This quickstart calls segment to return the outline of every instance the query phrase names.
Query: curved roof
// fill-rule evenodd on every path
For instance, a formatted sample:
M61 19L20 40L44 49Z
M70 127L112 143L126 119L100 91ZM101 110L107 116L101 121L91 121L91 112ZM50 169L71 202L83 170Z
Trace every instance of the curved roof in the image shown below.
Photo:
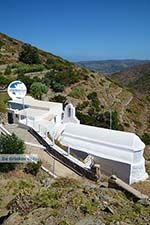
M138 136L133 133L118 131L90 126L79 124L67 123L60 139L61 143L65 145L67 145L75 149L83 151L93 155L114 160L119 161L130 163L133 161L133 154L134 152L143 150L145 147L144 143L142 142Z

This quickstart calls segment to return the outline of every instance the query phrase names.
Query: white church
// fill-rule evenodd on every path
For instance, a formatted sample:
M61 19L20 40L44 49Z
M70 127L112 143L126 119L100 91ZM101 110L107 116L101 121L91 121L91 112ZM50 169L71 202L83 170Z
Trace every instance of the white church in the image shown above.
M74 151L77 155L83 159L89 155L94 158L94 162L100 164L102 172L107 175L111 175L114 174L120 178L127 183L130 184L137 182L142 181L148 178L148 176L145 170L145 160L143 156L145 145L136 134L127 132L113 130L80 124L80 122L75 114L75 109L72 104L68 104L63 111L63 104L61 103L52 102L36 100L30 96L25 96L23 99L19 98L12 98L8 103L8 123L17 123L25 127L30 127L36 131L44 139L51 137L53 141L57 140L63 145Z

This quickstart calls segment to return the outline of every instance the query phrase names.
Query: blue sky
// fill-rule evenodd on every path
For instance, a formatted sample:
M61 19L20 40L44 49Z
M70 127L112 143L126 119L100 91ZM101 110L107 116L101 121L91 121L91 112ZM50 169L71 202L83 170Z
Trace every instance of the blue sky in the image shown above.
M52 53L73 61L83 60L114 59L136 58L139 59L150 59L150 0L1 0L0 5L0 32L5 33L15 38L31 44L45 50L52 52Z

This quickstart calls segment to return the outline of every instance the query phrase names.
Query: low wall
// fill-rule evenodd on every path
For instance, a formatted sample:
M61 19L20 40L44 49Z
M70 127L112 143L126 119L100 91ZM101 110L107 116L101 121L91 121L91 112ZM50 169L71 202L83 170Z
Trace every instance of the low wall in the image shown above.
M100 164L102 173L103 173L109 176L114 174L115 175L121 179L125 182L129 184L130 182L130 173L131 173L130 171L131 169L129 164L124 163L111 160L98 157L95 157L94 155L94 159L95 163Z
M94 163L99 164L100 164L101 168L101 172L106 175L109 176L113 175L113 174L120 178L125 182L129 184L130 182L130 165L125 163L119 162L113 160L97 157L93 155L94 159ZM72 149L71 148L71 152L72 152L78 157L82 159L86 158L87 154L84 152Z

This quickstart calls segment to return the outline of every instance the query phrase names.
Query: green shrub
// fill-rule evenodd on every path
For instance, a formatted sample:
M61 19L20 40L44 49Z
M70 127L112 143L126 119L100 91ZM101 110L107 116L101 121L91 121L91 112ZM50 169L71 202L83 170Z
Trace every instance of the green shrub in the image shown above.
M19 64L19 66L17 66L17 71L16 72L21 75L24 75L26 73L39 72L44 70L45 69L44 65L40 64L36 65L29 65L23 64Z
M76 109L81 111L86 108L89 104L89 102L88 101L84 101L84 102L80 104L80 102L77 106Z
M4 44L4 42L0 40L0 50Z
M64 220L60 222L59 221L58 225L70 225Z
M33 96L34 97L38 99L41 99L43 94L46 94L48 91L48 87L46 85L39 82L36 82L32 83L32 84L30 88L30 91Z
M90 108L88 112L88 114L83 113L78 110L77 111L77 116L81 123L84 124L94 126L108 128L110 128L110 113L111 112L107 111L103 113L95 113L95 110L92 108ZM115 111L113 112L112 113L112 129L117 130L124 130L123 126L121 125L119 121L117 112Z
M5 63L5 61L1 60L0 61L0 65L6 64ZM2 55L3 54L0 54L0 59Z
M100 102L99 101L97 97L93 102L92 100L92 108L93 106L97 113L98 112L100 111L100 105L99 107Z
M1 133L0 138L0 154L23 154L25 149L25 147L24 142L20 139L14 134L10 135L2 135ZM16 163L1 163L0 166L0 171L3 172L7 172L11 170L15 169Z
M32 183L34 182L29 178L29 179L27 178L25 179L19 179L19 181L17 180L18 181L14 180L9 180L5 186L6 190L8 191L13 190L14 193L17 193L21 191L21 190L30 189L34 188L36 186Z
M11 78L6 77L2 75L0 75L0 86L6 86L11 82Z
M40 192L36 193L37 194L33 197L34 205L36 205L38 207L50 207L54 209L54 208L58 208L60 204L60 199L62 195L62 191L61 190L55 191L57 190L49 188L46 190L41 190Z
M50 101L55 102L63 103L64 108L65 107L67 103L67 99L66 96L65 96L58 94L59 95L55 95L52 99L51 97Z
M27 64L40 64L41 62L39 57L39 53L37 48L30 46L32 45L25 44L23 47L23 48L19 56L19 60L24 63Z
M51 58L48 58L46 62L46 63L48 66L51 65L55 65L57 63L55 59Z
M145 99L150 102L150 96L146 96Z
M150 145L150 134L146 133L144 133L141 137L142 141L147 145Z
M99 100L97 96L97 93L96 92L92 92L86 97L90 100L91 100L92 107L98 112L100 109L99 103L100 104Z
M12 66L8 65L5 70L4 75L10 75L11 73L11 67Z
M52 211L51 213L50 211L50 216L57 217L59 216L59 212L57 211Z
M125 110L129 113L132 113L132 110L128 108Z
M36 162L35 164L35 162L31 162L27 164L25 170L26 172L31 174L35 176L36 176L39 171L42 164L42 162L40 161Z
M51 84L51 88L52 88L54 92L63 92L65 87L63 84L54 82Z
M6 108L7 108L6 104L7 104L9 98L7 93L6 92L2 92L1 94L0 92L0 112L6 113Z
M81 99L85 97L85 93L84 89L80 87L77 87L73 89L69 94L70 97L77 98L77 99L80 98Z
M95 92L91 92L87 97L88 99L94 101L95 99L96 97L97 99L97 93Z
M80 185L80 181L78 181L72 178L60 177L62 178L57 178L54 183L51 184L52 189L53 188L59 188L57 189L65 188L63 189L71 188L76 189L74 188L79 188L81 184Z
M58 68L56 70L53 65L53 70L52 70L46 74L42 81L46 84L50 86L51 86L52 89L57 92L61 92L65 89L64 88L79 81L80 79L80 74L76 72L72 71L72 70L70 67L69 69L67 68L64 69L64 68L57 65Z
M22 75L18 75L17 78L17 80L19 80L23 82L26 86L29 93L29 91L31 86L34 81L34 78L31 78L27 76Z
M150 164L146 165L146 171L150 177L150 165L148 165Z

